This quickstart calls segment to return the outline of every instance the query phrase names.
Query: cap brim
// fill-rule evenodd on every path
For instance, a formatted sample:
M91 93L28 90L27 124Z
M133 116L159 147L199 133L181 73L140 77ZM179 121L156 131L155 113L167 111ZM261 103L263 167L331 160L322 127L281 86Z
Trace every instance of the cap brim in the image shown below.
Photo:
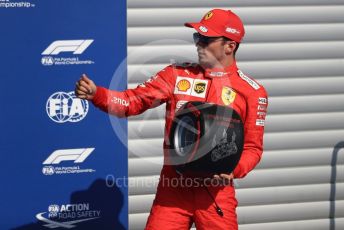
M222 36L222 35L216 32L205 25L201 23L185 23L184 26L188 27L193 28L199 33L205 36L212 37L218 37ZM207 30L207 32L205 32L201 30L200 29L201 26L205 27Z

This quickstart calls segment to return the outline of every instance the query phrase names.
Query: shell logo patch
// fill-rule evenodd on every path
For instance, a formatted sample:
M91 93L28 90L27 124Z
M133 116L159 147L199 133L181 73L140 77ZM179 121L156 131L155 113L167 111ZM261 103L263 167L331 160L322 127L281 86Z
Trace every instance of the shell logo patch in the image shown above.
M184 92L186 92L189 88L190 90L191 84L188 80L184 79L180 80L177 84L177 87L179 91Z
M194 87L194 91L198 94L199 94L203 93L206 89L206 83L202 82L195 82Z
M234 102L235 98L237 93L231 88L227 87L223 87L221 96L222 100L225 105L229 105Z
M213 15L213 13L214 12L210 11L204 16L205 21L206 20L210 19Z

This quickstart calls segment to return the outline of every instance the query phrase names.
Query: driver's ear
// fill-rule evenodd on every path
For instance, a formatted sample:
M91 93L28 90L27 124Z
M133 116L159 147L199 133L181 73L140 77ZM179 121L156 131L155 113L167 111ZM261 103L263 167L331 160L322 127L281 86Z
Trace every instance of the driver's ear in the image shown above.
M232 41L227 41L225 45L225 52L226 54L230 54L233 53L237 45L237 43Z

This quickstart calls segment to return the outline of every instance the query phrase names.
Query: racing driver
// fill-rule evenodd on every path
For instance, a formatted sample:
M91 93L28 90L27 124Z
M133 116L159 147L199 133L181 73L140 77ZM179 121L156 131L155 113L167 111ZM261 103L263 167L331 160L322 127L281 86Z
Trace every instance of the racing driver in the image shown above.
M227 229L234 230L238 229L236 210L237 204L232 179L245 177L257 164L261 158L263 150L263 142L264 124L268 103L267 94L263 86L239 70L236 64L235 54L245 34L244 26L240 18L230 10L214 9L204 15L200 22L192 23L185 23L185 26L190 27L196 30L193 36L198 55L198 64L175 64L167 66L146 82L133 89L128 89L122 92L111 90L98 86L88 77L84 73L76 85L75 93L80 98L92 101L95 106L104 111L119 117L125 117L140 114L150 108L166 103L164 146L164 164L160 177L169 178L176 178L180 176L176 171L173 166L168 164L168 153L166 149L169 132L175 112L187 101L198 101L212 103L223 106L229 106L239 113L244 124L244 148L239 163L231 174L214 175L214 179L224 182L217 186L208 186L206 190L202 186L187 188L180 186L167 186L160 180L157 191L145 229L152 230L166 230L173 229L177 230L190 229L194 222L197 229Z

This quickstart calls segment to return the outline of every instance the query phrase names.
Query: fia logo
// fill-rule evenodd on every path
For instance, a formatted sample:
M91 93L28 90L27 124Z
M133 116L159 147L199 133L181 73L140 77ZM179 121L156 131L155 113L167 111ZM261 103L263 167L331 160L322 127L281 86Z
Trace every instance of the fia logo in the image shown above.
M85 118L88 112L89 106L88 101L80 99L76 97L73 91L68 93L64 92L57 92L50 96L46 104L46 110L47 114L51 120L57 123L74 122L78 122Z
M54 64L54 60L53 57L49 56L44 56L46 57L42 57L41 62L43 65L48 66L52 65Z

